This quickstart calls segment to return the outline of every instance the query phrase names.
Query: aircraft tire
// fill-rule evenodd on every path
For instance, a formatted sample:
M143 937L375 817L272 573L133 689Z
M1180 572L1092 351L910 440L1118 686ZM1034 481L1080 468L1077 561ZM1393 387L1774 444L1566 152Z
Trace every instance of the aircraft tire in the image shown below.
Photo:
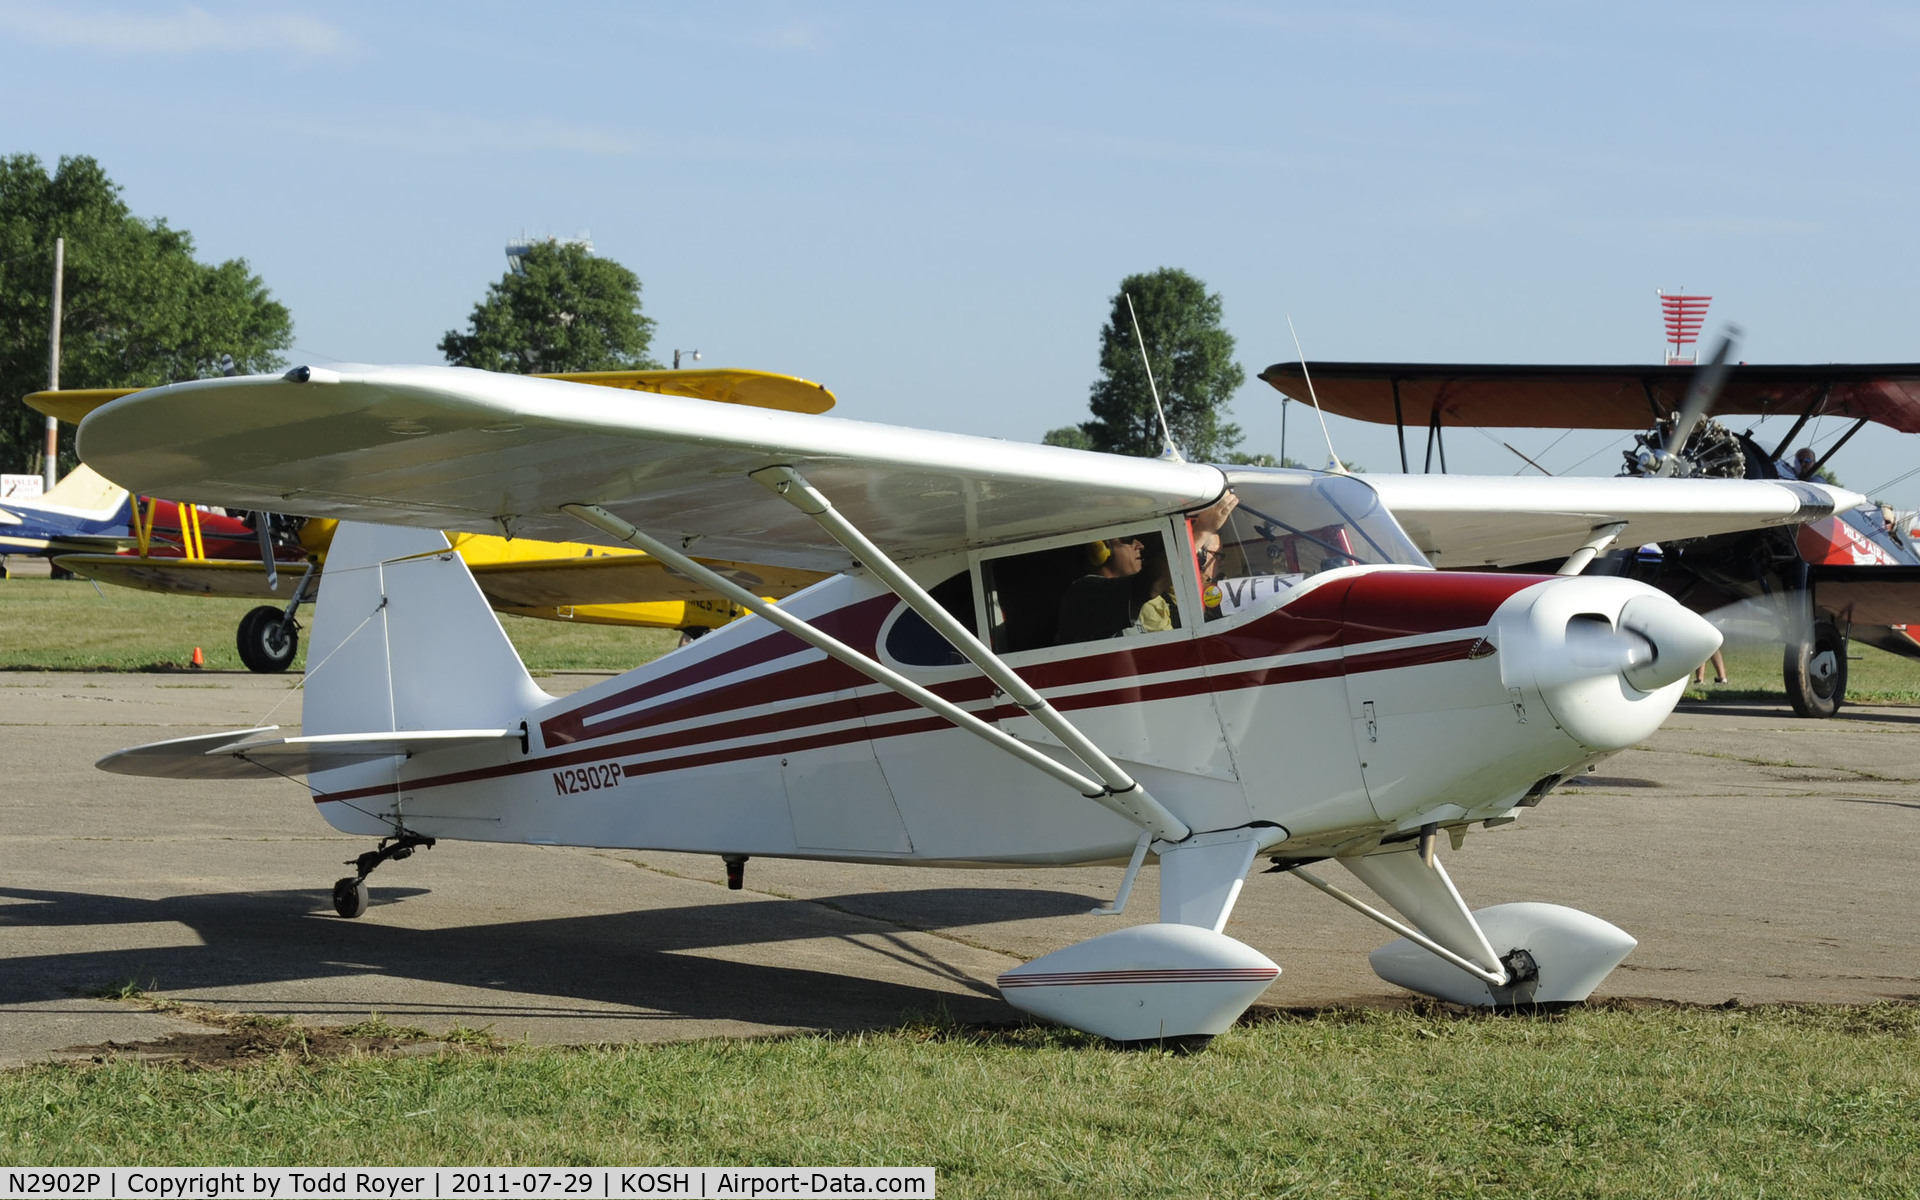
M357 877L343 877L336 882L333 889L333 904L339 916L349 919L357 918L365 914L369 901L368 887L365 880Z
M236 645L241 660L250 671L257 673L278 673L286 671L295 658L298 648L298 628L294 627L281 632L282 611L272 606L264 605L253 609L243 617L238 627Z
M1840 708L1846 690L1848 640L1831 619L1817 618L1814 623L1811 635L1805 642L1786 646L1783 667L1785 687L1792 708L1802 717L1820 719L1833 717Z

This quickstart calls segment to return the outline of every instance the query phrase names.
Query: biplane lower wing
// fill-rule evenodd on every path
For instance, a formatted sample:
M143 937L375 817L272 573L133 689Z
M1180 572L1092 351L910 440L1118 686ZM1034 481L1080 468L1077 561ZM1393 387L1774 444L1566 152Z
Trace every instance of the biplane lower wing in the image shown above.
M1866 566L1814 565L1809 568L1815 608L1832 613L1855 626L1920 626L1920 566Z
M56 557L54 564L78 576L112 585L157 592L223 598L285 601L291 593L287 579L299 579L300 564L281 564L281 587L277 590L269 587L267 573L258 560L160 558L113 554L75 554Z

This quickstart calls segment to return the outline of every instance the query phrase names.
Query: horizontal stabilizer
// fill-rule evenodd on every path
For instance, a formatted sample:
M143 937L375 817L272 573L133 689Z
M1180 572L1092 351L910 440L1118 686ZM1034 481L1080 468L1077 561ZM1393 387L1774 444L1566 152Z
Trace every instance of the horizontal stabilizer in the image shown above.
M406 731L337 734L254 740L255 735L274 732L278 727L268 727L164 741L126 749L100 759L97 768L118 774L177 779L241 779L287 777L367 761L412 755L462 746L519 741L523 735L521 729Z

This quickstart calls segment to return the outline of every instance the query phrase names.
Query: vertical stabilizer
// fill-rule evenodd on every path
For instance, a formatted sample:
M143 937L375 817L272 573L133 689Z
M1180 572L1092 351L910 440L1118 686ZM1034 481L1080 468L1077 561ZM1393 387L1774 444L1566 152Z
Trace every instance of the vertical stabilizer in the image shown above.
M531 709L551 699L534 684L466 567L438 531L342 522L331 544L323 571L307 655L303 732L307 735L398 730L504 729L518 724Z

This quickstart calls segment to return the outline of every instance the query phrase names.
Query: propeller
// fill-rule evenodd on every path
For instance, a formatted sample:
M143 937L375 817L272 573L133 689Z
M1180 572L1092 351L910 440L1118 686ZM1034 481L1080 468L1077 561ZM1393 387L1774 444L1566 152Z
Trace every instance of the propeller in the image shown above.
M255 529L263 562L267 575L270 590L277 592L278 584L277 562L273 537L272 514L265 511L256 511L254 515L255 521Z
M1695 372L1687 397L1676 419L1672 434L1666 441L1653 477L1662 478L1673 474L1680 461L1679 457L1700 422L1704 418L1724 386L1729 368L1727 362L1742 332L1738 326L1728 325L1709 363Z
M1506 651L1524 659L1536 685L1545 692L1616 674L1637 690L1650 693L1687 676L1722 645L1722 635L1710 623L1664 596L1629 599L1613 621L1598 614L1577 614L1568 619L1560 645L1516 643L1510 638Z

